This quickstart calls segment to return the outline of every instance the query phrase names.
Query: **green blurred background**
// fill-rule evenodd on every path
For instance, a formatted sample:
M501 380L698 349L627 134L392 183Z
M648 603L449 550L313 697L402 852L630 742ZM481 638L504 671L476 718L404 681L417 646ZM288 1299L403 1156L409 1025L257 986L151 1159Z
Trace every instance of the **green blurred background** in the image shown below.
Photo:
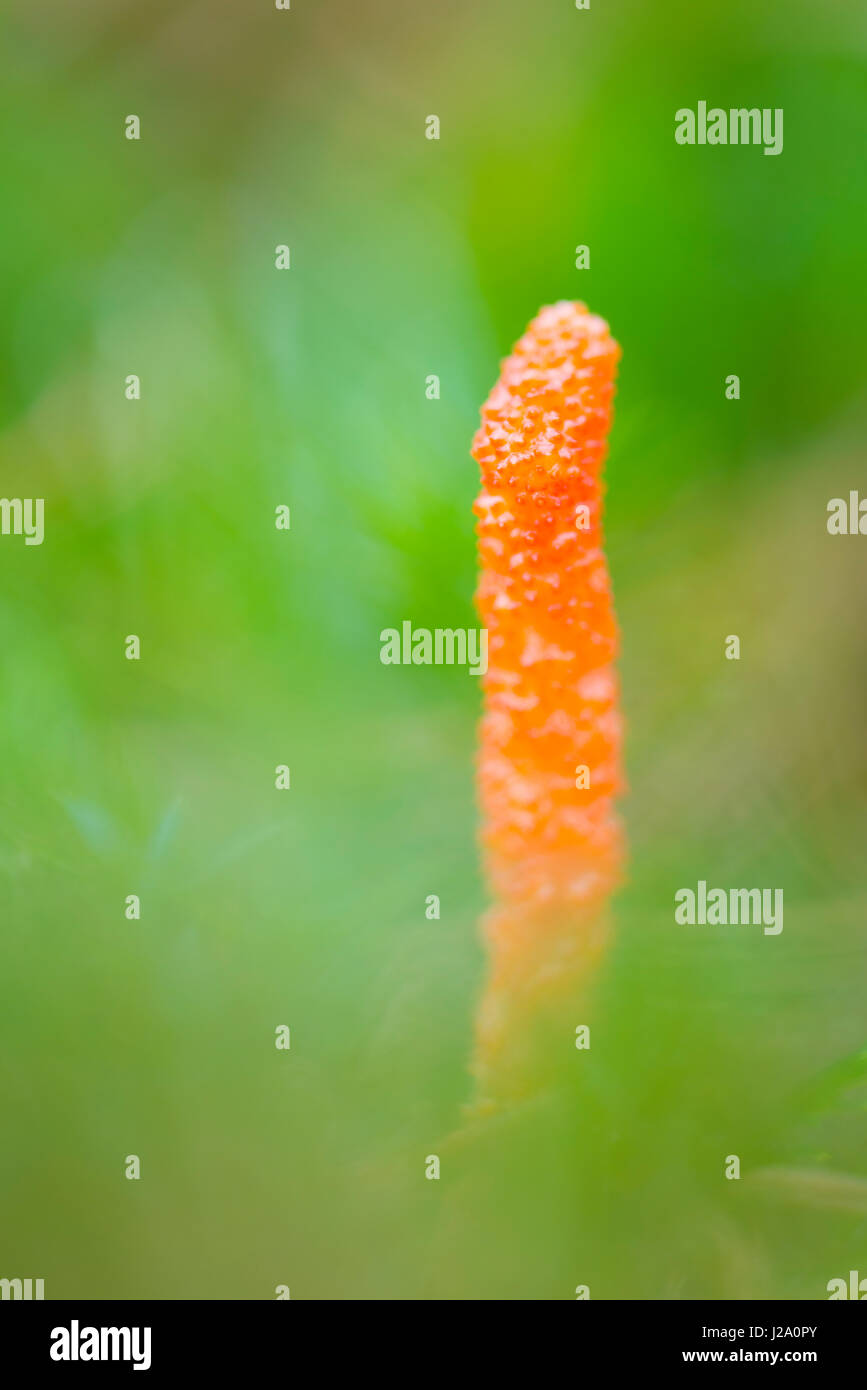
M10 0L5 21L1 492L47 499L44 546L0 538L0 876L3 1141L0 1147L0 1276L44 1277L47 1297L270 1298L282 1283L299 1299L568 1299L585 1283L594 1298L825 1297L827 1280L867 1266L865 941L865 539L827 536L826 502L867 484L857 444L865 423L865 16L856 4L739 0L706 10L687 2L473 0L258 3ZM592 1010L592 1050L571 1047L539 1096L483 1124L465 1120L473 1008L484 976L472 777L479 685L461 668L389 668L378 661L383 626L474 626L473 430L499 361L543 302L578 297L608 319L624 350L608 473L607 534L623 643L631 862ZM784 933L675 927L673 892L697 882L785 889ZM697 104L784 108L785 149L677 147L673 112ZM292 791L274 791L276 764L291 765ZM141 662L124 660L126 634L142 637ZM741 662L723 659L727 634L740 634ZM141 922L123 917L128 893L142 896ZM291 506L291 532L274 530L277 504ZM291 245L292 270L274 270L278 243ZM141 375L142 400L124 399L127 374ZM291 1026L291 1052L274 1050L274 1029ZM591 270L575 270L576 244L591 246ZM429 1153L442 1157L440 1182L423 1177ZM440 142L423 138L427 114L441 118ZM741 400L724 399L727 374L741 376ZM141 1181L123 1177L130 1153L142 1157ZM731 1153L743 1164L740 1183L722 1177ZM142 120L138 144L122 134L129 113ZM424 918L430 893L442 896L441 921ZM441 400L424 396L429 373L441 377Z

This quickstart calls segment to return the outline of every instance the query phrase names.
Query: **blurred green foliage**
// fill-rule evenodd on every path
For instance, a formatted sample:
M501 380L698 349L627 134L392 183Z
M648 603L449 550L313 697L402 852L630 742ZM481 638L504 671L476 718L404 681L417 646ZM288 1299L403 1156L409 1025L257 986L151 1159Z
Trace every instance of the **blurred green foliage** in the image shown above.
M825 1297L826 1281L867 1262L865 1207L833 1174L863 1174L865 865L864 540L825 534L826 501L864 484L865 136L863 19L855 5L627 0L578 13L568 0L410 3L260 5L11 0L6 21L0 455L4 495L46 497L46 544L0 540L0 841L2 1092L0 1275L45 1277L48 1297L269 1298L282 1282L299 1298L570 1298L583 1282L595 1297ZM483 973L472 773L479 689L463 670L381 667L381 627L471 625L475 569L470 442L499 361L542 302L579 297L609 320L624 352L608 478L608 538L623 641L622 671L628 730L630 876L616 905L617 936L592 1002L592 1050L565 1054L543 1094L486 1123L462 1121L474 1006ZM698 880L785 888L783 935L675 928L673 892ZM785 109L785 152L675 146L674 110L698 102ZM806 1182L752 1182L758 1169L824 1173L823 1201ZM292 792L274 792L274 765L291 764ZM125 1154L142 1156L142 1181L124 1181ZM292 532L273 529L276 504L292 506ZM442 1180L424 1181L424 1156L442 1155ZM727 1154L740 1154L744 1180L722 1179ZM141 894L142 922L124 920L126 894ZM123 660L123 639L141 635L142 662ZM278 1023L292 1026L292 1052L273 1049ZM426 894L442 896L442 920L425 921ZM742 639L740 663L722 659L729 632ZM141 116L141 142L122 138L128 113ZM275 272L274 246L286 242L293 269ZM142 401L124 400L123 381L141 375ZM591 270L574 270L576 244L591 246ZM427 114L440 115L441 141L423 139ZM441 375L442 400L424 398L427 374ZM743 383L737 404L723 398L729 372Z

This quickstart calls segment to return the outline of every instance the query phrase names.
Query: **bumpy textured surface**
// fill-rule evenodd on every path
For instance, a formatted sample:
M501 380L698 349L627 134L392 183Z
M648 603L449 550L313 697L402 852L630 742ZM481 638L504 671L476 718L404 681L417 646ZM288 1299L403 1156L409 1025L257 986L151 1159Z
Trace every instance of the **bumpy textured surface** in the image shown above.
M606 453L618 349L605 323L579 303L562 302L541 310L502 367L500 378L483 409L472 452L481 469L482 491L476 502L481 573L476 602L490 639L479 769L483 850L494 904L484 924L492 955L490 984L480 1013L479 1031L482 1050L495 1048L515 997L532 995L598 949L600 909L618 877L622 841L612 802L620 784L620 726L617 683L612 664L619 643L602 543L600 474ZM576 768L589 769L589 787L576 788Z

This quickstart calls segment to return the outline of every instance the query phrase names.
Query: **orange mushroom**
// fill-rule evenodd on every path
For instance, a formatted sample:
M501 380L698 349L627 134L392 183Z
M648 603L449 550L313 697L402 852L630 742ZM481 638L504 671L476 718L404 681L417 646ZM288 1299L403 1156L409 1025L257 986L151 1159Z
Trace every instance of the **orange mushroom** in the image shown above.
M613 802L621 786L621 724L615 660L619 643L601 531L602 481L619 349L606 324L580 303L562 302L542 309L502 366L500 377L483 408L472 452L481 469L482 490L475 504L481 573L475 601L490 638L480 738L479 781L484 862L493 902L483 924L490 955L489 977L478 1014L476 1070L485 1089L495 1092L521 1052L527 1031L557 997L567 996L587 974L605 941L605 904L617 882L623 857L623 838Z

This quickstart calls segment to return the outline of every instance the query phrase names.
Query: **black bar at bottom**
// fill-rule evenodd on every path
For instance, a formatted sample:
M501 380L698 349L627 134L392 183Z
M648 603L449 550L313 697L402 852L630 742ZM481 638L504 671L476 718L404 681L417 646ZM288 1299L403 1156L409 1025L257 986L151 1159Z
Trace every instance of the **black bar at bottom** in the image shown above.
M860 1367L867 1325L864 1313L836 1302L575 1302L568 1315L547 1323L543 1342L527 1341L536 1319L511 1313L509 1332L496 1334L485 1328L458 1324L460 1343L454 1342L441 1312L431 1319L430 1328L407 1328L406 1320L381 1322L375 1304L327 1306L306 1302L191 1302L0 1302L0 1368L62 1376L110 1369L114 1374L160 1375L189 1371L199 1377L283 1366L288 1377L299 1352L312 1352L321 1371L330 1367L342 1346L348 1359L365 1363L368 1370L402 1367L402 1376L430 1375L438 1361L448 1375L460 1364L494 1365L521 1351L538 1361L539 1379L550 1362L561 1332L574 1369L667 1371L674 1367L807 1366L824 1373ZM366 1341L348 1340L359 1329ZM418 1355L411 1348L420 1336Z

